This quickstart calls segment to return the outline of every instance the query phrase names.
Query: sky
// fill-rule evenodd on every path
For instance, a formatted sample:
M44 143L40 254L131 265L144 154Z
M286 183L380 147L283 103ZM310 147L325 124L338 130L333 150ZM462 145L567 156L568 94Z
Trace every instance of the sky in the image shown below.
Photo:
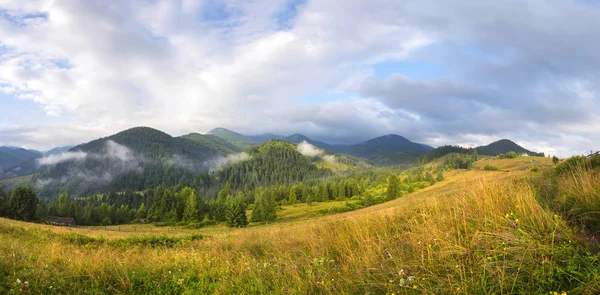
M40 149L85 142L137 126L155 127L174 136L224 127L246 134L283 134L302 133L314 139L334 143L354 143L390 133L401 135L413 141L438 146L446 144L476 146L507 137L529 149L563 157L600 149L600 5L593 1L571 0L472 1L468 0L371 0L367 1L309 0L218 1L204 0L104 1L0 0L0 144Z

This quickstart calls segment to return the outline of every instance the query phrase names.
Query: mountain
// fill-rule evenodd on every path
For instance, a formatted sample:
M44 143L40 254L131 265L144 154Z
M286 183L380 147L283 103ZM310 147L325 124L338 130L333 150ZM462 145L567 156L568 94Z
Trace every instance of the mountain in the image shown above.
M247 149L249 157L246 161L240 161L227 166L220 170L215 172L216 176L213 180L221 186L228 182L235 189L242 189L247 184L251 190L257 186L267 186L293 183L307 179L312 179L321 177L331 175L331 171L327 169L319 169L315 163L310 158L303 155L299 152L296 145L287 141L279 140L272 140L261 144L253 146Z
M163 184L172 185L187 181L191 181L196 174L213 168L219 163L215 160L225 156L228 152L212 142L196 141L180 137L173 137L161 131L146 127L136 127L108 137L98 139L72 148L69 152L60 156L46 158L41 161L42 167L34 180L43 193L42 197L55 197L59 192L67 191L74 195L82 195L110 190L142 190L156 187Z
M0 147L0 170L19 165L19 164L30 160L37 157L41 157L43 155L39 152L34 150L29 150L21 148L15 147Z
M297 144L302 142L305 141L315 146L325 150L334 152L338 152L344 149L347 146L337 145L332 145L324 142L313 140L304 135L298 133L282 138L282 140L285 140Z
M390 134L369 140L365 142L349 146L342 149L341 152L367 159L376 165L385 166L385 165L404 164L411 164L416 162L417 158L433 150L434 148L430 146L413 142L401 136L393 134Z
M46 156L58 155L67 152L72 148L75 147L72 145L68 145L70 146L66 146L58 147L54 148L45 152L43 152L43 156L48 157Z
M531 156L543 156L543 153L539 153L533 152L524 148L512 141L507 139L501 139L501 140L491 143L485 146L481 146L476 148L479 154L484 155L495 156L502 153L507 153L513 151L519 154L526 153Z
M262 143L275 139L283 139L284 137L285 136L269 133L265 133L267 134L264 134L245 136L252 140L258 143Z
M513 151L519 154L526 153L531 156L544 156L544 154L530 151L507 139L503 139L484 146L480 146L475 148L465 148L458 146L452 146L448 145L439 147L433 150L419 158L420 162L427 163L451 153L468 154L472 154L476 150L479 155L496 156L502 153L506 154L507 153Z
M42 157L42 155L39 151L25 149L16 147L0 147L0 179L4 179L22 176L33 173L37 170L36 160Z
M218 136L209 134L205 135L197 133L191 133L180 137L182 138L194 141L200 143L204 145L210 146L214 149L226 154L243 151L228 141Z
M207 135L213 135L224 139L235 146L239 150L244 150L249 147L258 144L255 141L243 135L224 128L215 128L207 133Z

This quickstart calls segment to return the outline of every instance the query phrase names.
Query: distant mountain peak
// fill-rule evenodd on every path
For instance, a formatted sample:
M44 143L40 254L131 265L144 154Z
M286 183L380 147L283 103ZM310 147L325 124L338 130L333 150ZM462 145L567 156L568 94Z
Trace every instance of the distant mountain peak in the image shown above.
M501 153L507 153L511 151L518 153L526 153L533 156L540 156L544 153L537 153L526 149L509 139L501 139L484 146L477 147L476 149L480 154L485 155L495 156Z
M206 134L211 135L217 136L229 142L238 148L239 150L243 150L247 148L256 144L256 142L250 138L238 133L222 127L218 127L211 130Z

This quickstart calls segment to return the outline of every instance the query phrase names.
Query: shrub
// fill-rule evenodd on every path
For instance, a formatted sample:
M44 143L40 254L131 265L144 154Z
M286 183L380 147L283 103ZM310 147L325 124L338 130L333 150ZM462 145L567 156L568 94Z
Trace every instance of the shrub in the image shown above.
M485 171L497 171L500 169L496 166L490 165L491 164L486 164L483 169Z

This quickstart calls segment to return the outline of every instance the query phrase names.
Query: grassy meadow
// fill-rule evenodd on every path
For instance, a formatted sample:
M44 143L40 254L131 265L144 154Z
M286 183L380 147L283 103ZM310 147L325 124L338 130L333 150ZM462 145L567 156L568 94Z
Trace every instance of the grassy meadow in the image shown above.
M192 229L130 225L115 227L64 228L0 219L0 293L11 294L285 294L556 294L600 294L600 259L596 237L600 203L600 174L595 170L582 167L547 181L545 175L555 168L549 158L521 157L516 159L481 159L472 170L455 170L445 173L445 180L396 200L350 212L323 216L314 213L324 206L336 206L345 202L289 206L278 212L281 221L266 225L255 225L242 229L215 227ZM498 171L483 171L485 164L498 167Z

